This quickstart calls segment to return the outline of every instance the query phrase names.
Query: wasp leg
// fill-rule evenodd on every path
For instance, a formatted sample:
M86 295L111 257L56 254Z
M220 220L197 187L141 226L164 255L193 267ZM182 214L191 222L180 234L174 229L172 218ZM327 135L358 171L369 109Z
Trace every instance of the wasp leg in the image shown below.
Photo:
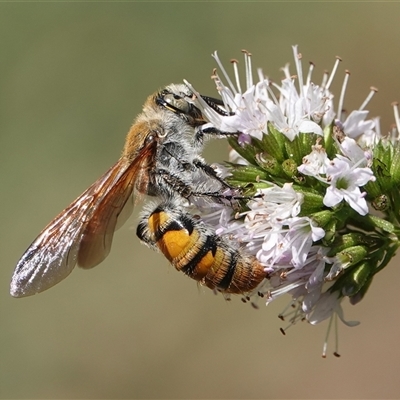
M219 202L223 202L223 200L230 201L243 198L243 196L235 196L231 194L225 194L221 191L202 191L194 190L194 188L188 184L184 182L178 177L170 173L166 170L158 170L157 173L158 179L162 180L163 183L156 186L159 188L168 188L167 193L162 193L168 195L177 194L184 198L188 200L193 197L202 197L211 198L215 201Z
M156 174L156 180L160 180L162 183L158 183L156 186L161 189L167 188L166 193L160 193L166 195L177 194L184 198L188 199L192 194L192 188L175 175L172 174L166 170L162 169L159 169Z
M167 188L161 193L160 191L158 194L170 196L176 194L188 200L192 198L209 198L218 203L225 204L226 202L230 203L245 200L250 200L261 195L251 196L245 196L240 193L240 188L233 188L231 189L225 185L225 189L233 190L233 192L225 193L221 190L215 191L202 191L194 190L194 188L166 170L157 170L157 178L163 182L156 185L157 188Z
M202 170L205 174L221 183L221 185L228 189L236 189L223 180L222 178L218 176L215 170L209 165L205 163L199 159L194 159L193 163L197 168Z
M228 132L222 131L217 128L213 126L209 126L205 128L200 127L196 129L195 137L195 141L200 142L198 143L203 144L204 140L204 135L208 135L213 137L222 138L226 138L230 136L237 136L241 134L242 133L238 131L234 132Z
M158 249L154 235L151 234L148 227L148 221L151 214L150 212L146 211L141 213L141 218L139 223L137 227L136 234L139 239L145 244L153 250L158 252Z

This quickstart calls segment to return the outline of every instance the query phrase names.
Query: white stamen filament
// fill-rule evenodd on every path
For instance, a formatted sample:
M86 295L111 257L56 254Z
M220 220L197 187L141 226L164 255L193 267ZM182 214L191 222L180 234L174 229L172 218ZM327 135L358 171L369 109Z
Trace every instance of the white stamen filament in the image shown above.
M224 85L222 83L216 71L215 70L215 74L212 77L216 86L218 92L220 93L222 101L224 105L225 110L228 112L230 111L230 108L227 101L227 91L223 90Z
M286 79L291 79L291 77L289 69L289 64L287 64L282 68L280 69L284 72L285 78Z
M359 111L362 111L367 105L374 95L378 90L377 88L371 86L370 91L367 97L362 104L359 109Z
M239 93L242 93L242 91L240 83L240 79L238 69L238 61L234 59L232 59L231 62L233 65L234 72L236 84L238 89Z
M392 104L394 113L396 128L397 126L397 131L398 137L397 135L397 140L400 140L400 119L399 115L398 102L393 102Z
M298 82L300 95L302 97L304 97L303 89L303 79L302 66L302 62L301 64L302 57L301 53L298 53L297 49L297 45L295 46L293 46L293 50L296 68L298 78Z
M322 89L326 89L326 85L329 75L328 71L324 71L323 78L322 77L321 87Z
M252 79L251 66L250 53L246 50L242 50L243 54L244 54L245 66L246 84L246 90L250 88L252 85Z
M335 353L334 351L335 356L339 357L339 342L338 325L338 317L337 313L334 313L335 323Z
M327 83L325 89L329 89L331 84L333 80L339 64L342 60L339 56L336 56L336 60L331 74Z
M274 93L271 87L271 85L266 85L267 90L270 95L273 102L279 107L279 102ZM280 88L276 83L272 82L271 81L272 86L276 87L276 88L280 89Z
M251 53L247 53L248 63L248 81L249 81L247 89L251 88L253 85L252 67L251 57Z
M330 335L331 327L332 327L333 315L332 315L329 320L329 322L325 339L323 346L322 357L325 358L326 358L327 349L328 345L328 340Z
M300 286L304 285L304 282L302 281L296 281L298 282L293 282L285 285L281 285L278 289L275 289L270 292L270 297L277 297L288 292L289 291L295 289Z
M237 91L228 75L219 58L216 51L212 54L212 56L216 61L226 80L231 89L234 94L237 94Z
M350 75L350 73L347 69L346 72L342 87L340 95L337 113L337 118L340 122L341 120L342 112L343 108L344 98L347 87L348 82Z
M265 79L263 72L261 68L258 68L257 71L258 76L259 80L259 82L263 82Z
M308 73L306 82L306 86L309 87L311 80L312 74L314 67L314 63L312 62L310 62L310 65Z

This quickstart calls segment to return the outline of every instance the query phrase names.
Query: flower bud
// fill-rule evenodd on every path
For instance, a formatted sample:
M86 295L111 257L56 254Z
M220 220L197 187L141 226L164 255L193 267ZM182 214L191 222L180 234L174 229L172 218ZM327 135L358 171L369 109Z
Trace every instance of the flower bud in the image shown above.
M331 218L333 214L331 211L320 211L323 207L323 197L319 194L307 190L300 186L295 186L295 190L303 194L303 202L301 210L301 214L304 216L311 216L311 213L313 218L320 213L322 213L321 216L318 216L315 218ZM318 225L322 227L319 222L323 223L322 221L317 221ZM326 217L322 216L326 215ZM329 213L329 217L328 216Z
M344 234L337 237L332 245L333 249L336 253L340 252L348 248L353 247L360 245L366 245L371 248L375 241L373 238L367 236L367 235L356 232L351 232L353 233Z
M231 170L231 175L228 180L233 180L242 182L242 185L246 183L251 183L256 182L260 180L267 180L268 176L265 171L261 169L251 165L244 165L242 166L238 166Z
M318 212L315 213L311 216L314 222L320 227L324 228L331 222L333 217L334 217L334 213L330 211L326 210Z
M355 245L357 246L352 246L345 249L341 251L336 254L337 259L341 262L343 268L346 269L351 266L356 264L364 259L368 253L368 251L367 247L359 245Z
M370 282L371 272L371 265L367 262L363 262L356 266L349 271L347 271L343 278L342 286L341 290L343 295L351 297L356 295L367 282Z

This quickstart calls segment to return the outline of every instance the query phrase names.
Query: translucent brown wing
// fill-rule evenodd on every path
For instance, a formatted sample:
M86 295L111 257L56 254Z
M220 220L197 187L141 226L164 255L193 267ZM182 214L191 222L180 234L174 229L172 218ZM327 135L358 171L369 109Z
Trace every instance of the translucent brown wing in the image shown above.
M11 296L18 297L29 296L43 291L53 286L68 276L77 264L85 268L91 268L103 261L109 253L118 217L132 196L135 183L139 179L144 179L152 156L153 148L148 144L130 164L122 158L70 205L55 218L39 235L26 251L15 268L10 287Z

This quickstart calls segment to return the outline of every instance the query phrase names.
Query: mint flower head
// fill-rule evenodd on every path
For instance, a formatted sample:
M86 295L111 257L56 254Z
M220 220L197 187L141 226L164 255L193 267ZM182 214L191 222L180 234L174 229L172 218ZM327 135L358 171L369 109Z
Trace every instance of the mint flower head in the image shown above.
M257 257L264 267L268 277L255 291L245 297L256 307L260 298L268 304L283 294L291 295L290 305L279 316L289 324L281 332L303 319L314 325L329 319L328 335L331 325L339 319L349 326L358 325L357 321L345 321L341 304L346 297L354 305L364 297L375 275L387 265L399 246L400 204L400 169L399 120L397 104L394 105L397 128L386 135L381 135L378 118L369 118L366 107L377 90L373 87L359 109L344 114L342 110L350 73L346 71L341 92L336 105L330 87L341 60L337 57L330 77L326 72L318 85L313 80L314 65L311 63L306 74L302 67L302 56L294 45L295 76L291 72L288 65L283 68L284 77L279 85L265 76L261 70L257 70L257 79L253 78L251 53L244 51L245 77L241 80L237 61L232 59L233 79L227 72L216 54L212 54L219 66L212 76L221 97L221 110L214 109L186 82L195 94L194 102L212 125L222 131L236 133L229 140L231 147L229 164L215 168L229 184L240 189L249 200L240 209L202 210L202 218L214 227L218 235L227 235ZM326 356L327 335L323 352Z

